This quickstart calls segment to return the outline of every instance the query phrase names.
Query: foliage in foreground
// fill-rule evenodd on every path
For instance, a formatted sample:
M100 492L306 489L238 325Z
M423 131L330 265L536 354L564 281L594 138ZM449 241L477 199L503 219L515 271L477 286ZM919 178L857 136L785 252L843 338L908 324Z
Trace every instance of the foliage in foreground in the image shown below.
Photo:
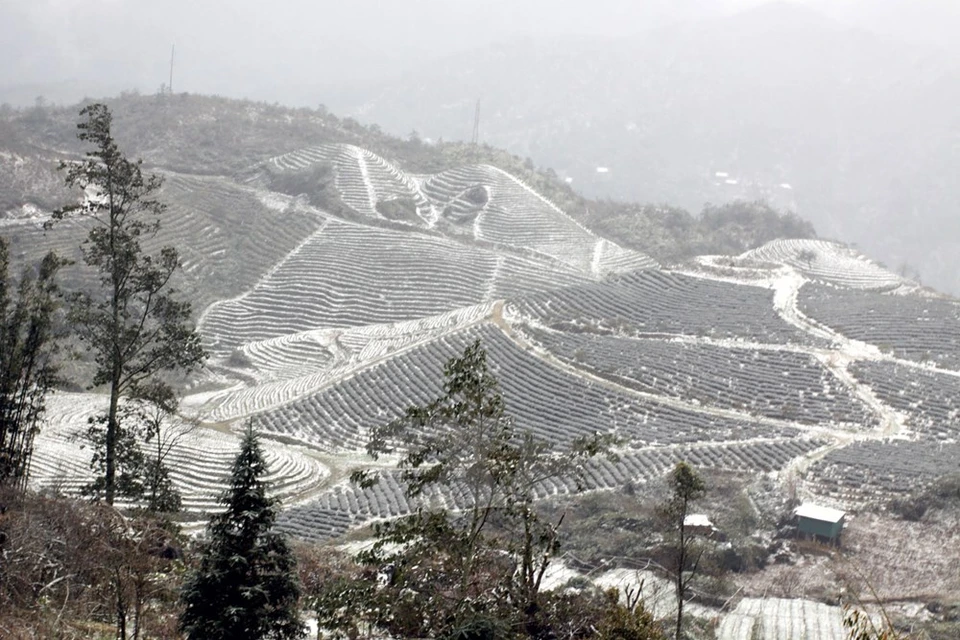
M286 640L303 637L304 626L299 617L300 586L296 578L296 564L294 556L284 537L273 531L277 513L277 502L267 497L264 479L267 467L258 438L249 426L232 469L229 488L220 499L226 510L214 516L208 525L209 540L202 547L199 565L186 581L181 597L184 609L180 619L180 627L187 637L205 640L266 639Z
M597 623L612 611L627 618L635 614L621 612L601 592L545 593L540 589L545 572L560 549L558 530L562 520L546 522L534 506L537 485L548 479L560 479L579 484L587 460L607 450L611 439L599 436L578 441L568 451L558 451L515 426L507 412L496 380L488 368L486 353L477 340L446 365L443 395L427 405L410 407L402 418L374 430L367 451L375 457L396 451L402 452L399 467L409 500L422 506L412 515L375 525L376 543L360 555L350 578L323 585L312 597L321 625L342 630L369 628L382 629L397 637L474 638L554 638L563 627L562 637L596 637ZM438 490L461 496L463 508L456 513L429 505ZM375 482L375 478L358 473L354 479L362 483Z
M33 440L44 412L46 395L57 380L57 364L54 358L55 348L54 316L59 296L56 275L62 263L53 253L47 254L36 270L25 269L17 283L9 277L10 258L7 240L0 237L0 489L6 487L21 491L25 490L33 449Z
M0 637L7 638L175 638L175 606L184 539L170 522L145 514L125 516L106 504L92 504L70 498L41 496L30 492L15 495L0 492Z

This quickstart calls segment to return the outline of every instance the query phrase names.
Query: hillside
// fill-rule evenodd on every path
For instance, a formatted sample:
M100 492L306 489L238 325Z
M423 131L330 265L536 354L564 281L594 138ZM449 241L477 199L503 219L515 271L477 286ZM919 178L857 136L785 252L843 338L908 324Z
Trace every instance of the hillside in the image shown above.
M765 199L799 213L825 236L856 244L897 271L904 265L917 269L926 283L955 294L960 291L957 210L957 158L953 145L959 129L951 107L960 92L960 68L955 55L924 45L913 45L829 19L810 8L811 3L774 2L729 17L683 22L630 36L510 40L419 65L387 84L369 88L366 98L344 108L361 119L402 135L414 128L429 138L462 139L470 133L477 99L481 100L481 139L554 169L587 196L679 206L692 211L738 199ZM823 3L824 11L843 13L855 21L883 10L874 3ZM899 25L926 13L917 3L901 3Z
M374 464L362 453L370 429L439 393L444 363L476 338L482 341L516 423L562 451L578 436L601 432L619 436L619 460L593 463L587 489L618 496L653 496L665 470L683 459L709 474L736 477L754 523L743 540L765 558L785 543L774 535L792 497L848 508L857 524L895 500L910 500L960 469L960 302L906 280L845 245L814 239L781 239L666 264L597 234L564 207L589 202L509 155L489 149L402 142L323 114L179 95L171 100L126 97L117 102L118 137L165 175L166 224L153 243L177 245L185 261L180 287L195 300L199 330L212 356L205 370L186 387L182 411L202 424L178 452L173 480L185 492L189 519L203 518L236 440L234 434L248 418L270 441L275 492L286 500L281 527L314 542L338 538L375 520L413 511L390 464ZM3 194L10 207L3 227L25 260L52 246L70 255L85 231L79 223L43 231L40 224L57 196L48 162L77 152L65 133L69 110L15 114L3 122L14 134L4 156L21 180ZM89 452L74 445L101 397L89 392L57 394L36 451L36 485L70 491L84 480ZM890 558L872 553L863 528L852 527L846 552L870 571ZM896 590L896 574L877 579L883 597L930 598L922 583ZM384 480L363 490L347 481L350 471L370 467ZM761 586L761 572L744 576L744 594L760 597L785 592ZM570 497L575 487L554 481L538 487L539 498ZM436 504L462 508L462 495L452 488L425 497ZM935 586L936 597L960 594L960 575ZM150 128L151 114L170 107L170 120ZM949 552L924 559L937 566L958 559ZM813 578L825 598L822 572ZM263 151L254 145L276 133Z
M308 202L349 218L357 205L365 216L374 204L350 200L364 194L344 190L347 206L341 207L339 188L328 189L334 164L340 173L371 169L361 154L374 153L385 165L371 170L385 196L398 201L375 217L403 218L418 205L408 201L410 184L386 185L392 179L377 172L402 171L406 182L456 169L461 175L443 175L423 186L424 195L432 194L441 211L470 205L450 199L468 192L444 194L444 190L462 181L485 182L484 171L503 170L563 211L566 216L604 238L664 262L680 261L702 253L740 252L777 238L815 237L814 229L806 222L758 203L741 202L700 217L669 207L666 213L620 202L590 200L574 190L549 169L536 170L531 162L487 145L473 146L460 143L426 143L416 136L403 139L387 135L376 125L364 126L350 118L338 118L324 109L292 109L273 105L197 95L149 96L125 94L105 101L113 110L115 136L129 155L143 158L148 166L186 180L207 179L205 190L237 189L237 184L265 188L295 196L306 193ZM81 152L74 134L78 107L54 107L0 110L0 215L5 219L35 217L59 205L67 197L55 165ZM488 178L509 191L515 181L494 171ZM215 211L223 202L215 198L206 207L207 215L234 216L229 210ZM246 202L237 214L248 217L257 206ZM183 185L172 179L167 187ZM344 174L342 180L356 180Z

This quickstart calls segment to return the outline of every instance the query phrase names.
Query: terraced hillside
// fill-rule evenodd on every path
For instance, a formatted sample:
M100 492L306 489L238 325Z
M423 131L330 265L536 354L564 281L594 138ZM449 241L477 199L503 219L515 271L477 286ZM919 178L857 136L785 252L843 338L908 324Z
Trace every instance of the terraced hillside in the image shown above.
M176 455L175 481L188 493L187 506L198 516L209 506L235 440L229 433L248 419L277 442L272 461L279 494L292 503L282 525L306 538L327 538L373 518L393 516L413 510L389 466L376 468L385 481L366 491L345 483L349 471L371 464L362 454L369 430L439 393L444 364L475 339L483 341L515 422L562 451L577 436L601 432L620 437L620 462L596 462L587 481L594 490L649 483L680 458L702 467L774 475L781 484L795 483L803 496L850 508L918 489L955 470L960 370L960 303L921 289L841 244L807 240L772 242L737 256L706 256L669 268L593 234L522 180L492 165L467 163L430 173L406 172L399 163L353 144L337 142L306 145L250 163L228 175L188 175L167 169L162 197L169 206L163 230L148 245L176 244L185 264L179 287L195 301L200 329L212 358L181 409L205 425ZM65 396L51 405L51 424L39 443L36 484L74 490L84 481L89 454L71 439L92 412L98 396ZM44 202L4 221L23 260L51 247L75 256L84 223L70 220L44 233ZM426 499L463 507L454 486ZM568 494L573 487L553 482L537 489L542 497Z
M186 163L172 164L178 149L158 136L167 211L161 233L145 242L149 250L173 243L184 261L177 287L194 301L197 323L211 356L205 369L185 387L180 418L200 422L171 453L173 483L184 493L188 519L199 522L213 509L244 424L251 422L266 438L273 491L286 505L279 524L286 532L311 541L333 540L372 521L407 514L426 504L458 509L469 506L458 485L433 489L417 501L408 500L391 456L373 462L364 452L370 430L439 395L445 363L479 338L515 423L562 453L576 437L601 432L617 436L616 460L596 459L586 468L585 488L642 503L653 497L673 464L684 459L714 478L754 479L743 497L764 520L747 525L768 550L786 495L847 509L855 525L865 520L864 508L906 501L960 472L960 304L893 273L846 246L818 240L777 240L735 255L702 255L668 266L597 236L569 215L584 202L564 200L562 188L538 193L536 172L511 174L489 163L489 149L466 149L445 165L427 144L417 162L389 155L390 144L365 149L347 125L328 137L290 135L258 150L236 141L243 153L206 165L200 160L218 148L188 149ZM0 151L0 176L16 177L10 209L2 224L19 259L30 262L50 248L75 258L86 224L70 219L45 232L41 227L60 194L49 166ZM38 438L34 482L38 488L76 493L90 478L90 451L77 440L104 401L97 389L53 396L48 421ZM745 598L731 603L717 628L718 637L839 637L838 608L802 601ZM535 486L537 498L573 499L573 482L552 480ZM349 483L350 472L369 469L381 482L367 489ZM744 596L766 595L769 583L750 577ZM65 275L70 288L91 283L76 266ZM778 566L769 580L789 585L791 567ZM22 192L34 181L47 196L26 201ZM45 149L49 160L74 152Z
M839 244L812 241L774 242L737 257L708 257L672 271L594 236L516 178L490 166L468 166L429 176L406 174L387 160L357 147L337 143L280 155L233 178L168 174L163 196L170 205L168 223L154 244L175 242L183 255L185 289L205 305L198 324L212 356L203 393L187 398L183 410L209 423L237 425L248 417L267 435L311 448L336 468L308 482L311 462L276 459L285 496L311 499L286 514L283 525L309 538L331 535L370 518L395 515L412 509L388 468L379 488L363 491L343 483L346 471L364 463L361 453L369 430L439 393L444 363L477 337L484 343L516 423L561 449L577 436L606 431L621 437L621 463L597 463L588 483L596 489L650 480L681 458L706 467L788 475L805 471L800 487L809 494L850 507L870 492L887 495L914 489L952 470L950 456L931 452L956 440L958 303L929 294ZM38 484L76 487L86 466L65 434L85 419L61 406L41 449L64 455L60 468L43 452L38 463ZM276 175L330 165L343 210L326 211L297 196L268 190ZM204 431L210 442L177 454L186 462L204 446L215 452L208 469L176 476L197 512L211 503L203 477L228 458L225 436ZM84 229L73 222L42 235L35 221L18 223L21 246L67 248ZM895 482L879 470L905 452L932 461ZM385 217L383 202L413 202L413 218ZM569 493L571 486L543 486L543 496ZM455 492L429 498L456 505Z
M586 276L561 264L552 264L461 244L440 236L415 233L399 234L394 231L330 219L270 271L246 295L213 305L203 316L201 326L215 351L229 350L247 343L274 338L281 335L323 327L353 327L376 323L409 321L511 296L544 290L558 283L584 282Z
M420 188L430 179L405 175L390 163L364 149L341 144L313 148L274 158L257 170L229 176L193 176L167 171L161 197L168 206L160 233L145 242L147 251L172 243L179 249L183 266L177 285L202 310L197 321L212 358L204 378L191 387L204 391L186 399L182 410L205 421L233 423L251 416L276 436L296 436L308 446L334 453L362 448L365 430L383 415L382 400L361 387L379 374L371 366L411 350L423 349L422 386L439 380L439 365L428 354L454 355L449 345L463 345L452 337L438 353L431 341L469 333L471 328L501 317L503 300L596 281L609 270L657 266L648 257L621 249L585 231L552 204L506 173L487 168L470 178L492 192L507 184L511 200L492 198L490 219L482 226L489 231L508 222L506 215L513 201L529 200L500 241L464 234L439 221L444 210ZM76 491L88 476L89 454L72 440L91 414L53 405L54 427L45 438L37 467L37 485ZM31 261L50 248L75 258L90 222L70 219L44 231L48 213L38 209L29 217L7 221L22 260ZM322 210L301 197L267 190L268 172L294 171L321 162L334 165L339 199L348 209ZM206 446L218 452L200 472L176 477L188 493L187 506L196 514L212 503L199 477L220 477L213 469L229 458L227 441L217 434ZM350 407L361 407L359 417L344 409L333 420L309 422L291 417L324 389ZM561 227L551 247L565 258L575 249L582 255L571 262L507 237L525 227L529 238ZM417 202L417 224L381 216L382 202L404 197ZM288 495L309 493L314 485L300 477L305 466L279 460L281 485L305 488ZM93 280L75 264L67 279L69 286L90 286ZM178 458L187 468L201 451L185 445ZM413 388L393 394L394 408L400 410L417 395L403 396ZM359 392L341 386L353 378Z
M331 167L335 175L334 183L342 204L363 218L372 221L388 221L417 227L436 228L449 235L538 254L563 262L578 270L597 276L607 273L654 267L657 263L645 255L623 249L589 231L554 204L513 175L491 165L468 165L428 176L412 176L370 151L349 144L332 144L302 149L269 159L243 173L244 182L265 187L275 184L283 175L308 172L315 167ZM403 216L385 204L398 201L410 203L413 209Z
M819 240L775 240L741 255L740 259L748 261L752 260L786 264L798 270L810 279L819 280L849 288L879 291L896 289L907 283L905 279L887 270L853 249L839 243Z
M89 463L92 452L82 439L89 419L105 410L106 404L103 395L63 393L52 396L48 410L51 417L37 438L33 466L34 481L37 487L75 493L90 480ZM217 507L217 500L224 488L223 482L229 475L231 466L239 448L239 438L231 434L201 427L193 428L178 421L165 427L165 438L175 438L178 442L170 451L168 462L173 483L183 496L183 509L195 518ZM272 493L280 499L293 499L321 486L329 474L328 469L315 458L297 448L274 446L266 451ZM149 443L144 446L149 456L151 451Z
M222 178L193 176L165 173L160 198L167 206L159 233L144 240L144 249L151 252L171 244L179 250L183 268L177 275L177 287L192 300L196 309L202 309L215 300L244 293L268 270L321 225L324 219L317 211L283 194L272 194L242 186ZM89 230L89 221L68 219L45 231L42 224L49 219L49 210L36 210L31 217L6 221L2 231L10 238L14 255L25 262L35 262L46 252L52 250L80 264L82 260L79 249ZM68 267L65 276L68 282L76 284L91 283L89 276L83 277L78 266Z

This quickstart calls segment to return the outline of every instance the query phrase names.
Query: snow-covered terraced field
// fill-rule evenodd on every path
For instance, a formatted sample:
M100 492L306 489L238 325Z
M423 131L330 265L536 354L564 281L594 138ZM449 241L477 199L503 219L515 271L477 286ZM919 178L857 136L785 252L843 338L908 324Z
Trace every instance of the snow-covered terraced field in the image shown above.
M602 282L579 285L515 300L508 305L509 317L520 322L527 318L552 327L575 331L580 329L600 333L619 332L626 335L656 335L701 336L719 339L737 339L778 344L819 344L818 340L784 321L774 310L772 290L760 287L741 285L655 270L647 270L614 277Z
M810 283L803 286L799 294L799 309L807 316L850 338L871 344L896 357L933 364L955 370L960 370L960 302L951 299L867 292Z
M593 234L520 180L498 168L487 165L473 165L450 170L428 178L422 185L422 192L434 202L442 217L476 239L535 251L568 263L580 270L597 277L609 273L657 267L656 262L644 254L624 249ZM482 198L472 195L482 193Z
M872 290L893 290L906 283L903 278L874 262L850 247L839 243L821 240L805 239L775 240L738 256L742 260L757 260L788 265L798 270L810 279L820 280L850 288Z
M589 334L566 333L528 328L531 338L565 361L622 385L645 392L683 400L696 404L740 411L748 414L815 425L847 425L857 428L876 426L877 420L843 383L821 366L817 359L809 354L779 349L762 350L655 339L630 339Z
M323 329L292 334L246 345L242 350L258 373L266 379L281 379L303 375L304 371L323 370L371 362L409 345L476 322L492 314L494 304L482 304L458 309L447 313L403 322L365 325L360 327L343 329Z
M842 608L808 600L772 598L743 598L734 610L723 616L716 632L716 640L754 640L758 638L765 640L847 640L848 633L843 626L843 613Z
M848 508L878 501L881 503L892 496L905 494L919 489L942 476L960 473L960 442L896 441L857 442L831 452L811 467L807 482L814 492Z
M538 291L561 284L582 282L586 279L573 271L518 257L499 255L491 251L462 245L442 237L394 231L331 220L258 283L246 296L213 305L205 314L201 327L210 348L220 354L248 343L319 328L350 327L423 318L498 299Z
M794 459L806 454L822 445L820 441L801 439L783 439L759 442L653 448L632 452L624 452L616 462L600 459L589 463L584 480L585 489L592 490L619 487L628 482L659 482L663 474L681 460L686 460L700 468L723 469L752 472L767 472L781 469ZM460 509L470 506L465 494L452 487L433 488L417 501L412 503L406 499L398 472L385 471L377 474L380 480L374 487L363 489L348 483L339 484L320 493L315 499L287 510L280 518L279 527L297 536L315 540L322 540L339 535L348 529L373 519L396 517L409 514L420 506ZM543 499L570 494L575 490L575 482L551 480L540 484L535 491L536 498Z
M51 397L48 412L51 418L37 437L32 469L32 484L39 489L49 489L71 493L76 492L91 479L90 462L91 452L80 436L86 430L89 418L105 410L106 398L100 395L60 393ZM230 467L239 449L239 438L233 435L202 427L189 431L171 451L167 459L173 483L182 494L184 510L197 514L217 509L217 498L226 487L225 480L229 475ZM269 470L267 478L273 495L282 499L293 499L321 485L330 472L315 459L292 448L270 443L265 449ZM183 429L182 425L173 425L172 430ZM144 447L149 454L149 443Z
M494 305L488 304L465 308L437 316L393 324L369 325L352 329L317 330L250 344L243 348L258 378L264 381L227 390L208 399L200 410L209 420L228 421L289 402L314 392L347 376L351 373L408 347L475 324L494 313Z
M175 286L190 299L198 312L215 300L235 296L251 288L262 275L320 226L323 219L317 212L298 206L289 198L266 203L255 190L234 184L222 177L198 177L167 173L159 198L169 207L161 217L161 228L157 235L143 239L144 250L154 252L165 246L174 246L179 252L183 269L176 275ZM89 231L89 221L68 219L45 231L39 222L26 221L8 226L3 233L11 240L13 256L23 252L23 259L35 264L46 251L54 250L60 255L82 263L79 248ZM73 288L80 283L93 285L96 277L87 269L78 280L79 267L68 267L63 274L65 286Z
M733 419L694 407L686 408L661 403L600 384L592 383L555 367L516 345L495 325L487 324L433 340L361 371L322 391L255 416L256 424L266 432L295 437L314 446L332 450L362 448L370 428L398 417L408 406L427 402L440 394L444 364L475 339L481 338L492 368L500 379L506 404L517 425L562 448L578 437L591 435L597 431L617 433L632 446L691 444L702 441L733 442L755 438L794 437L799 431L787 426Z
M488 165L468 165L426 177L414 178L383 158L367 150L349 144L330 144L301 149L272 159L253 169L248 183L263 186L269 185L266 174L298 172L318 163L328 163L335 171L335 184L344 204L362 216L437 228L446 232L551 257L595 277L610 273L657 267L656 262L644 254L622 248L595 235L520 180L501 169ZM411 220L388 217L378 205L398 199L413 202L417 213Z
M161 196L168 206L160 233L153 243L158 246L173 245L178 249L183 266L184 280L190 284L190 294L198 311L214 300L240 295L254 285L262 275L297 247L300 242L320 227L324 218L316 212L291 199L263 197L261 193L232 183L223 178L206 178L174 175L167 175Z
M377 208L378 203L403 198L412 200L416 205L417 220L400 220L420 226L425 226L435 221L436 213L414 180L388 161L366 149L347 144L329 144L302 149L273 158L255 170L249 182L263 185L262 172L284 173L300 171L318 163L328 163L335 169L335 183L344 204L360 214L373 219L387 219Z
M407 502L396 471L380 468L381 483L366 490L332 478L368 462L361 456L370 430L441 394L444 364L480 337L515 424L563 451L575 438L601 432L619 436L619 461L595 460L586 469L585 486L596 491L636 483L657 483L676 462L753 474L800 471L804 492L850 508L917 489L948 473L960 472L960 378L942 369L960 370L960 302L916 294L915 286L840 244L812 240L776 241L738 256L707 256L686 265L690 271L664 271L648 257L600 238L514 176L488 165L466 166L427 176L411 176L387 160L356 146L331 143L278 156L247 171L243 185L228 178L167 174L161 198L170 206L162 231L148 246L177 245L185 266L178 286L196 301L199 327L212 354L210 376L188 405L203 422L232 425L247 417L267 436L273 491L292 504L281 517L281 528L308 539L326 540L369 520L405 515L420 505ZM89 452L74 439L104 399L90 394L59 394L50 403L51 424L38 436L34 483L72 492L89 479ZM719 639L837 638L835 609L798 601L745 601L720 624ZM201 427L171 456L174 483L185 493L185 506L195 517L213 508L239 441L230 433ZM34 220L10 224L15 251L30 255L53 247L73 256L86 228L69 220L45 235ZM303 198L269 191L270 185L295 185L314 168L338 190L344 208L322 213ZM459 510L467 505L464 492L448 486L425 495L425 503ZM568 495L573 482L546 481L536 488L537 498ZM311 454L309 448L331 454L332 473Z
M864 361L852 364L851 370L859 379L869 386L882 401L906 414L908 427L924 438L955 441L960 440L960 375L941 372L889 362Z

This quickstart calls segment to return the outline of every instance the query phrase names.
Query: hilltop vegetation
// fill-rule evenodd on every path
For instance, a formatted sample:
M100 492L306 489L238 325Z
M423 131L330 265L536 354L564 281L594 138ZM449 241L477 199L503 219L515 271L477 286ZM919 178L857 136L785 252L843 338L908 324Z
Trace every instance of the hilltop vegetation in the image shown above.
M458 142L425 142L413 134L405 139L388 135L375 125L364 126L351 118L339 118L322 107L296 109L262 103L187 94L146 96L127 94L106 101L114 115L114 134L129 155L144 158L148 167L197 176L238 176L272 157L318 145L344 143L364 148L392 161L409 174L434 174L467 164L489 164L512 174L599 235L668 263L705 253L738 253L777 238L815 237L813 226L761 203L737 203L717 208L709 207L697 216L675 207L649 205L641 207L622 202L589 200L559 179L550 168L537 169L531 161L487 145L474 146ZM68 195L54 169L56 162L80 152L74 134L76 106L40 106L21 110L5 108L0 112L0 137L4 140L0 162L0 173L6 186L0 190L0 212L8 217L22 216L24 204L48 211L62 204ZM295 195L305 192L314 192L317 204L335 205L336 195L323 195L323 174L317 175L289 175L273 184L273 189Z

